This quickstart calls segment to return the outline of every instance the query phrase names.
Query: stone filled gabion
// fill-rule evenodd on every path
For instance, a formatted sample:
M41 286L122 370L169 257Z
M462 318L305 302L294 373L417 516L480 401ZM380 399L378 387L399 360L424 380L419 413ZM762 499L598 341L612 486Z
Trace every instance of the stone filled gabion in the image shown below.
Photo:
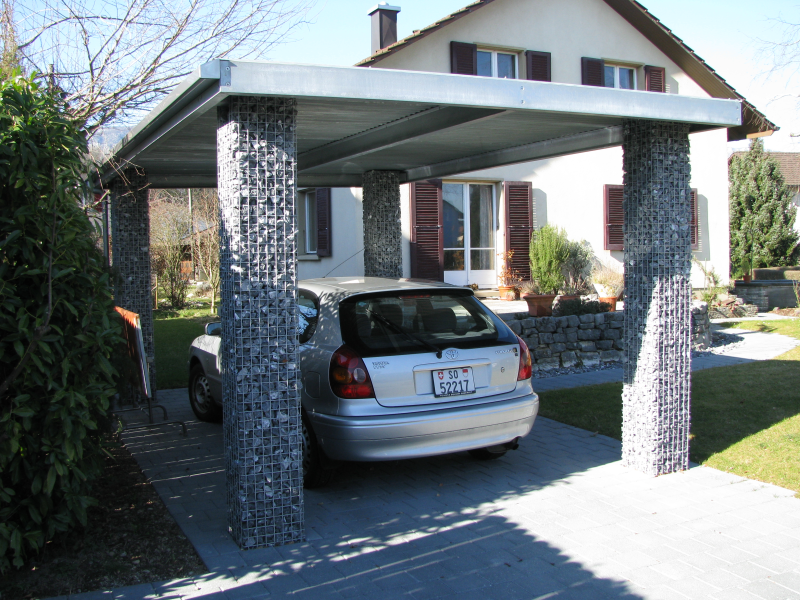
M229 106L218 109L218 187L221 218L221 268L222 374L229 527L234 540L243 548L281 545L304 540L304 520L300 401L300 377L297 352L296 305L296 100L258 97L231 97Z
M150 235L148 192L148 181L144 171L136 168L130 168L119 171L119 176L112 180L110 187L112 254L113 267L116 273L115 280L115 302L118 306L138 314L140 318L145 353L147 357L151 389L155 394L156 386L156 376L154 358L154 332L151 290Z
M402 277L402 241L399 173L392 171L370 171L363 174L363 221L364 243L364 262L365 276L397 278Z
M623 463L641 472L657 475L688 469L689 461L691 327L690 322L691 272L689 128L687 124L629 120L624 123L623 151L624 175L624 254L626 291L623 347L625 352L623 398Z

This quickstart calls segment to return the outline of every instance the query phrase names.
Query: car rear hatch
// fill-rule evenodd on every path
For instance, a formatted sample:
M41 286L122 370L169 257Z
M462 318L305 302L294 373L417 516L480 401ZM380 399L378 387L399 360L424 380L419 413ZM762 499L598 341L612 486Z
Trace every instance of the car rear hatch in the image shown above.
M344 300L340 306L342 337L363 359L369 373L378 403L387 407L426 405L478 399L512 391L516 385L519 362L519 348L517 338L497 317L476 300L468 290L440 288L433 290L407 290L356 295Z

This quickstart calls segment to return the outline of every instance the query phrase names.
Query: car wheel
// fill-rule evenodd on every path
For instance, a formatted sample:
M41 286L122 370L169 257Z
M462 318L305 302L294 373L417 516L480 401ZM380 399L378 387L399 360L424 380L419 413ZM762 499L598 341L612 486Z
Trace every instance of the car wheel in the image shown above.
M199 420L207 422L220 422L222 419L222 413L221 408L214 400L211 394L209 381L201 365L197 364L190 370L189 385L189 396L191 408Z
M508 449L505 445L494 446L470 450L469 453L473 458L480 460L492 460L497 459L505 455Z
M324 454L317 442L316 437L304 413L301 419L301 428L303 448L303 459L302 463L304 482L304 487L310 489L322 487L328 484L332 479L335 473L335 468L331 465L329 460Z

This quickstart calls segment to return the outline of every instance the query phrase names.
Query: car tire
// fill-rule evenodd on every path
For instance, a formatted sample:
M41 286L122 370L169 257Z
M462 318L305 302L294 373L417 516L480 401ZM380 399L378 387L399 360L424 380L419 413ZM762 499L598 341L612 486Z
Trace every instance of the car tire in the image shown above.
M303 447L303 460L302 465L303 469L304 487L308 489L312 489L326 486L333 478L335 474L335 467L320 448L315 435L305 414L302 414L301 421L301 428Z
M499 446L494 446L469 450L469 454L474 458L478 460L494 460L502 457L507 453L508 449L506 446L501 445Z
M189 385L189 397L191 408L199 420L206 422L219 423L222 419L222 412L221 408L214 400L211 394L210 384L206 375L201 365L197 364L190 370Z

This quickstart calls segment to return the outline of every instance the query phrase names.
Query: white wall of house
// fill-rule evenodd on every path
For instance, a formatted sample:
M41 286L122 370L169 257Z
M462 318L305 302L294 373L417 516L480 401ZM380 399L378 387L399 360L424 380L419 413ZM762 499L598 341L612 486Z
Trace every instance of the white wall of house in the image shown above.
M362 188L333 188L331 195L331 210L332 252L330 257L321 258L305 252L305 238L307 234L304 223L305 219L304 203L299 200L297 214L298 230L298 279L307 279L328 276L364 276L363 245L362 200ZM298 199L302 196L304 190L299 190Z
M450 73L450 41L475 43L484 48L520 53L519 68L524 71L523 50L547 51L552 54L552 80L557 83L581 84L581 57L603 58L607 62L637 68L637 88L644 88L644 65L665 67L669 93L709 97L706 93L650 42L602 0L498 0L452 23L380 61L374 67ZM494 183L498 207L496 251L505 250L503 181L531 181L533 188L536 225L554 224L565 228L571 239L589 241L596 256L622 262L622 252L604 250L603 185L622 183L622 148L612 148L448 177L444 181ZM727 143L726 131L691 134L692 187L697 188L699 200L700 248L693 254L708 267L712 267L727 281L729 269ZM321 276L363 246L360 188L334 190L332 205L333 221L333 257L317 260L300 260L300 278ZM409 185L401 187L404 276L410 276L410 249L411 227ZM363 275L363 255L359 254L337 268L331 275ZM703 275L693 266L692 284L697 288L703 285Z

